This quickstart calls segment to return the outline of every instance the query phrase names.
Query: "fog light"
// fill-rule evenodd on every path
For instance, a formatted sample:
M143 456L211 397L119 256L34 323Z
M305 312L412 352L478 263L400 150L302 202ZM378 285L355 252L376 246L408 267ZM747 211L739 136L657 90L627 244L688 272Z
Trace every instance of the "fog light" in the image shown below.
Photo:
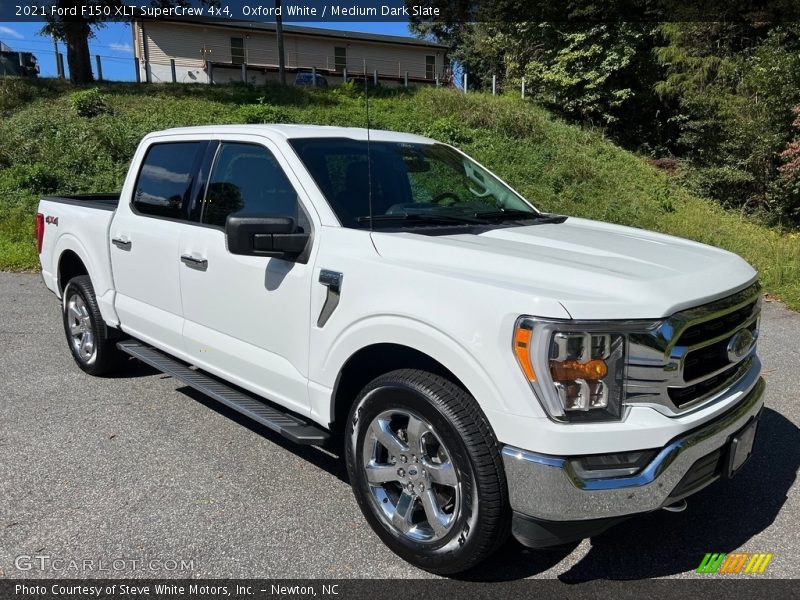
M645 450L599 455L593 455L573 458L570 462L576 474L583 479L592 479L631 476L639 472L655 457L657 450Z

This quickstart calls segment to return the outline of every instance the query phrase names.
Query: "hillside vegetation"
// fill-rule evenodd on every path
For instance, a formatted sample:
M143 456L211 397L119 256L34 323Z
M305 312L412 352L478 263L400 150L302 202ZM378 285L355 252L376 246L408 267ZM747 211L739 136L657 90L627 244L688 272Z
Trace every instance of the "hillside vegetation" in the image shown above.
M721 205L754 214L771 223L800 229L800 23L788 18L773 19L726 2L726 19L680 18L681 8L688 3L671 3L667 22L635 17L635 2L551 3L566 15L549 22L525 10L525 2L491 3L496 12L469 25L459 24L460 3L439 1L445 21L459 25L419 24L418 33L429 34L454 49L450 56L464 67L473 86L487 91L495 79L503 89L519 88L523 77L535 102L573 122L602 125L608 135L629 149L677 163L685 183L697 193L717 200Z
M647 161L608 142L600 133L564 123L537 106L515 98L427 89L378 91L369 100L372 127L417 132L457 145L487 165L543 210L652 229L716 245L741 254L759 269L765 290L800 309L800 237L762 226L690 193L672 178L649 165ZM141 137L151 131L175 126L251 122L284 122L365 126L364 94L348 85L328 91L278 87L108 84L79 92L55 79L32 82L7 78L0 81L0 269L31 270L38 267L33 238L33 214L40 195L51 193L83 193L120 190L130 159Z

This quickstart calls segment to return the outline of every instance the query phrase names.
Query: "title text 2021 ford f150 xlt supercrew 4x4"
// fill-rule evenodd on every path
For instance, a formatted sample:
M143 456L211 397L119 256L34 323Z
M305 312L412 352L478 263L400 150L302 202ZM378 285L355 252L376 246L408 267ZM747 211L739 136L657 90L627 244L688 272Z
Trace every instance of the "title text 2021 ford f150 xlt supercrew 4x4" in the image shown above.
M471 567L496 549L510 532L526 546L541 547L591 536L633 514L683 506L683 499L716 480L734 475L751 453L764 391L756 348L761 300L755 271L739 257L719 249L657 233L540 212L488 170L453 147L415 135L344 128L275 125L202 127L170 130L146 135L136 152L120 196L43 198L36 217L43 281L62 301L65 336L78 367L95 376L107 373L132 355L299 443L321 445L340 439L355 497L375 533L402 558L433 572L454 573Z

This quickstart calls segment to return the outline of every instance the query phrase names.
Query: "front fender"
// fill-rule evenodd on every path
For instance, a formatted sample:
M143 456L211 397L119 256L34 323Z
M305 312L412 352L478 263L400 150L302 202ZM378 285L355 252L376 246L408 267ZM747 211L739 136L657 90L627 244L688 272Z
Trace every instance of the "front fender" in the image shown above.
M433 325L405 316L385 314L371 316L352 323L338 334L324 354L320 353L315 362L314 349L316 344L312 344L311 379L326 390L333 390L337 377L349 359L363 348L377 344L394 344L412 348L429 356L453 373L476 399L483 410L507 412L508 407L498 387L491 376L471 352L461 343ZM327 410L332 413L332 402ZM330 421L335 416L330 413Z

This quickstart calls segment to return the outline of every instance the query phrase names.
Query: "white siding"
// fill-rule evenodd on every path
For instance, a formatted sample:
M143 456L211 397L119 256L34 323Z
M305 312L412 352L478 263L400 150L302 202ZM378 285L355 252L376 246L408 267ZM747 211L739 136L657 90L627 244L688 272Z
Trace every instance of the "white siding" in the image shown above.
M155 22L136 23L136 54L143 62L147 56L153 81L171 81L170 59L175 59L177 81L206 81L205 61L216 63L231 63L230 38L235 37L244 38L245 53L247 65L274 67L278 62L277 42L274 32L269 32L185 23ZM361 40L329 38L285 32L286 67L290 69L317 67L322 72L335 69L335 47L346 47L347 66L349 74L361 74L365 69L370 74L376 69L381 77L402 79L407 71L411 79L423 80L426 76L426 56L436 56L436 72L442 77L445 61L444 49ZM147 55L143 46L146 37ZM145 78L144 64L141 77ZM141 35L142 25L146 36Z

